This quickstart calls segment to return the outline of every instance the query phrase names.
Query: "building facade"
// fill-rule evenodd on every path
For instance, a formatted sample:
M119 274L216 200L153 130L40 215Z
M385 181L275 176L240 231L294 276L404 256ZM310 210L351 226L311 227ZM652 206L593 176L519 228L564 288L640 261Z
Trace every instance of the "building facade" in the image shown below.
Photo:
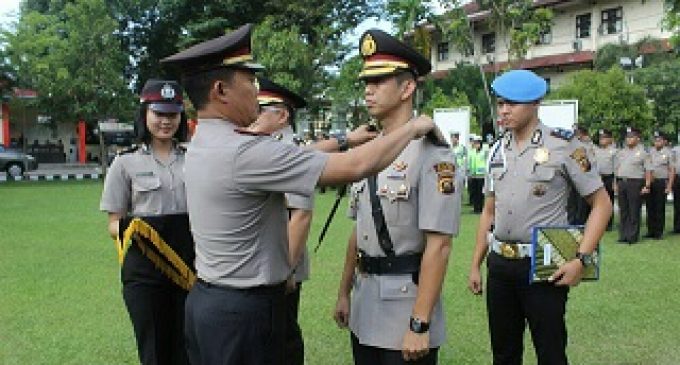
M551 8L554 14L550 30L542 35L539 43L531 47L525 58L515 67L533 70L548 80L552 87L558 86L570 72L586 68L592 68L595 52L604 45L612 43L625 44L632 44L649 37L663 40L666 48L670 48L667 41L671 33L662 29L662 21L665 14L664 0L568 0L564 1L536 0L535 5ZM500 72L508 67L508 50L509 38L507 34L498 34L488 26L489 11L480 11L475 3L470 3L464 6L473 27L474 55L466 55L456 51L455 46L443 38L439 32L432 30L433 38L431 56L435 77L442 77L459 62L480 63L487 72ZM635 60L630 60L630 66L634 66Z

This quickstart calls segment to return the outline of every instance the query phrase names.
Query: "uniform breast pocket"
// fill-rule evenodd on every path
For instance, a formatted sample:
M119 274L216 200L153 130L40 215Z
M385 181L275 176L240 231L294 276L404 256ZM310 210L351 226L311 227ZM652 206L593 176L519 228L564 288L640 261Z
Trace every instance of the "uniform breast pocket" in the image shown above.
M417 286L413 283L412 274L406 274L404 275L385 275L379 276L380 288L380 298L383 300L397 300L413 298L417 297Z
M147 192L156 190L160 188L161 183L160 178L153 176L147 176L145 177L138 177L133 180L132 187L135 192Z
M549 182L554 179L555 173L555 169L550 167L537 166L533 172L528 176L528 181L535 182Z
M416 217L417 207L417 192L408 182L404 182L395 185L390 192L386 199L382 199L383 208L385 219L387 224L393 226L408 226L413 225Z

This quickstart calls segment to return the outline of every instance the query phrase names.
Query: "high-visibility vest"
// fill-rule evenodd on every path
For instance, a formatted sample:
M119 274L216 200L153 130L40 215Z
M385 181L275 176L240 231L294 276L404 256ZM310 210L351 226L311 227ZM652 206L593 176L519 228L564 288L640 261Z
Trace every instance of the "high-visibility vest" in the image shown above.
M477 176L481 176L485 175L487 170L486 167L488 151L484 149L477 150L473 148L471 148L468 155L468 170L470 175Z

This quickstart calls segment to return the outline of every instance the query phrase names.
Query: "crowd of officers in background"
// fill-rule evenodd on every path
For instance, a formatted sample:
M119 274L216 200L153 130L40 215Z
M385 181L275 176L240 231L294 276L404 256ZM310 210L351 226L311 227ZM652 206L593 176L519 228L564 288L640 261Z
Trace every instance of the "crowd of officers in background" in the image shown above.
M595 138L591 138L586 127L575 125L574 130L577 138L586 145L591 156L590 160L595 163L612 202L618 204L618 217L619 243L634 244L640 240L642 206L646 206L646 221L647 229L644 237L657 240L662 239L665 231L666 206L669 196L673 196L673 222L670 233L680 234L680 143L672 145L673 138L668 134L658 131L654 131L649 145L645 145L641 131L633 127L626 127L618 144L612 131L608 129L599 129L595 134ZM484 175L486 174L489 152L494 140L489 134L484 142L481 136L470 134L469 145L460 144L458 131L450 135L452 143L452 152L456 159L457 166L466 166L465 170L460 168L458 177L460 186L467 185L468 197L473 213L480 213L483 202L482 188ZM590 211L589 205L576 192L572 192L569 199L568 212L570 224L584 225ZM614 229L614 214L608 225L608 232Z

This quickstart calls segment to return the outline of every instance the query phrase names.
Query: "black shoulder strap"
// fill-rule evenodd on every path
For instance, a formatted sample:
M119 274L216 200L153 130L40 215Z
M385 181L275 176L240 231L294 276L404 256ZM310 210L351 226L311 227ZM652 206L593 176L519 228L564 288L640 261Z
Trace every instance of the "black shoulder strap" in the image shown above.
M393 245L385 220L381 203L379 198L377 195L377 176L372 176L368 178L368 186L372 209L372 214L379 245L388 257L392 257L395 256Z

